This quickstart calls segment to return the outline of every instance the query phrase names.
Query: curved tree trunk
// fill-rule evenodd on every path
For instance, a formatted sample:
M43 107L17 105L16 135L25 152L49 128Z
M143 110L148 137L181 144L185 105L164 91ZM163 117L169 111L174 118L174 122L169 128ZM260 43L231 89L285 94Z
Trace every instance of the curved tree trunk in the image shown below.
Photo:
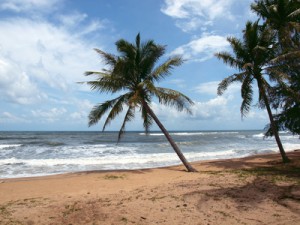
M146 102L143 102L143 106L145 107L147 111L154 120L164 134L167 139L180 159L188 171L189 172L197 172L197 170L192 167L190 163L186 160L185 156L184 156L179 148L172 138L169 133L162 124L157 117L150 107L148 105Z
M264 89L259 80L258 82L259 90L263 98L268 114L272 130L277 144L283 161L283 163L287 163L291 161L290 160L287 156L284 149L280 139L278 129L275 123L271 109L269 103L269 101L266 94Z

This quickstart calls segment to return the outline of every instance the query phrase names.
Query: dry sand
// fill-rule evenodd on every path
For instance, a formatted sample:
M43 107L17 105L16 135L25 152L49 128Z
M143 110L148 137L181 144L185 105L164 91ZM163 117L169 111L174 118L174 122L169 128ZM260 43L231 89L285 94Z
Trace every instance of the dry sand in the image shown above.
M288 165L282 165L279 154L261 155L240 159L236 159L201 162L193 164L199 172L195 173L185 172L182 166L166 168L128 171L99 171L67 174L34 178L10 179L0 179L0 224L24 224L28 225L59 224L70 225L85 224L123 224L134 224L138 225L151 224L163 224L167 225L186 224L193 225L208 224L212 225L217 224L285 224L289 225L300 224L300 151L295 151L288 154L293 161Z

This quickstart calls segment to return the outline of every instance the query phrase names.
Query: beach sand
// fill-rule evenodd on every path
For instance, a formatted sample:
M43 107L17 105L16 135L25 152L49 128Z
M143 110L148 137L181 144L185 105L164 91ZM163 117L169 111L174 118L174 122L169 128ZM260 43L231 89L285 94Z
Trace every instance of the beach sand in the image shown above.
M300 224L300 150L288 153L293 162L288 165L282 165L279 154L260 155L239 159L218 160L192 163L199 172L195 173L184 172L184 166L128 171L102 171L84 172L32 178L4 179L0 180L0 224L23 224L27 225L60 224L68 225L87 224L93 225L100 224L134 224L138 225L151 224L159 224L172 225L181 224L196 225L204 224L208 225L221 224L285 224L289 225Z

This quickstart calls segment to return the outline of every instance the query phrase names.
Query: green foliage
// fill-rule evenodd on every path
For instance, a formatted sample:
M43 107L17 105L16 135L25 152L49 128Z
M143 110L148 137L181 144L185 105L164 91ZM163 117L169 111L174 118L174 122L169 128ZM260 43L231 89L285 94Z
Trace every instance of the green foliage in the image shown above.
M282 48L292 47L292 42L297 38L299 42L299 33L300 25L299 27L300 15L300 4L299 0L256 0L251 6L252 10L260 17L264 20L266 25L271 29L277 33L278 41Z
M256 0L251 6L252 10L260 17L264 20L264 25L274 32L276 36L276 42L273 48L276 48L276 54L272 60L271 59L266 70L271 80L276 82L270 93L272 101L272 107L279 111L275 118L276 125L279 130L288 130L296 134L300 134L300 120L299 116L300 100L300 36L300 0ZM267 135L274 135L270 125L268 125ZM281 78L279 80L275 78Z
M158 82L171 75L171 70L183 63L183 59L179 56L173 56L157 66L161 56L165 53L165 46L156 44L152 39L141 43L140 34L137 34L134 44L122 39L116 42L116 47L119 55L110 54L98 49L94 49L100 56L108 67L99 72L95 71L89 71L85 72L86 76L96 75L95 80L86 82L92 89L101 93L107 93L114 94L121 93L119 97L106 101L95 106L89 114L89 126L96 125L106 114L107 116L102 129L105 130L106 126L123 111L126 111L118 136L118 142L124 133L127 123L133 120L136 114L136 109L140 111L142 116L143 124L146 134L151 126L154 120L163 132L173 148L189 172L197 171L189 164L180 150L149 106L155 96L160 103L169 106L174 107L179 111L185 110L190 113L189 106L194 103L185 95L177 91L171 89L155 86Z
M187 96L177 91L170 89L156 86L156 83L171 75L172 69L183 64L183 59L179 56L173 56L157 66L159 59L165 52L165 46L159 45L152 40L141 43L140 34L137 34L134 44L122 39L116 42L116 47L119 54L114 55L95 48L95 50L100 56L108 67L99 72L95 71L88 71L84 74L87 76L95 75L95 80L86 82L92 89L101 93L123 93L118 97L96 105L89 114L89 126L96 125L106 114L107 117L104 123L103 130L125 109L126 113L119 132L119 141L125 131L126 124L134 119L136 109L140 110L143 121L143 125L147 133L150 127L153 123L153 119L150 115L145 105L149 105L154 97L158 98L159 103L174 107L178 110L190 112L189 107L193 102Z
M239 70L239 73L234 74L224 79L218 86L218 94L222 95L227 88L233 83L237 82L241 83L241 96L243 100L241 106L241 113L243 117L248 113L251 107L253 99L253 89L254 81L256 81L259 87L259 104L262 108L266 103L263 97L269 89L269 85L264 77L264 68L273 57L274 59L274 50L270 47L274 42L275 34L264 26L260 26L258 21L254 22L247 22L245 29L243 32L243 38L242 40L232 37L228 38L233 53L223 52L215 54L219 59L223 60L223 62Z
M227 64L239 70L240 73L234 74L223 80L219 85L218 90L218 94L222 94L227 89L229 85L235 82L241 82L241 92L242 102L240 110L243 117L250 111L253 99L253 87L255 81L259 90L258 106L267 110L270 122L270 129L274 135L284 163L286 163L290 161L286 155L278 133L278 126L274 120L273 114L271 110L272 102L270 95L273 91L272 86L267 82L271 81L280 83L284 83L284 77L280 76L277 76L273 73L269 73L268 69L271 61L276 57L279 50L280 45L277 44L276 39L276 33L265 24L260 25L259 20L253 23L251 22L246 22L246 26L243 32L243 38L240 40L234 37L228 38L228 40L231 46L233 54L225 52L216 54L216 56Z
M230 84L237 82L242 82L241 94L243 101L241 107L241 113L244 117L250 110L253 98L253 81L256 80L259 87L259 93L258 106L265 109L267 100L268 104L278 112L274 117L274 121L267 125L267 135L273 136L279 130L288 130L296 134L300 134L300 71L300 0L256 0L251 5L251 9L259 16L262 21L253 23L247 22L242 41L233 37L227 38L232 48L233 54L226 52L218 53L216 56L230 66L239 70L241 72L225 78L219 85L218 90L219 95L223 94Z

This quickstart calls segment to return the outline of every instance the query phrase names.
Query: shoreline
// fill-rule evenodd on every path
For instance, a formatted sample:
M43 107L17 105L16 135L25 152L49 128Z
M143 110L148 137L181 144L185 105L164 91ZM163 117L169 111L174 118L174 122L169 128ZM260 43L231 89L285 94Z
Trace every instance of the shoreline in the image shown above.
M103 133L91 135L84 132L67 132L63 134L52 133L42 134L38 132L33 134L25 132L24 134L7 134L8 141L4 141L11 144L0 145L1 152L0 167L1 172L0 179L11 179L50 176L71 173L98 170L134 170L159 168L180 165L181 163L177 155L173 152L162 133L146 136L136 132L129 133L120 144L116 144L117 133L113 135L110 133ZM271 139L266 139L262 138L263 133L259 131L234 131L224 132L220 131L196 132L186 132L178 131L174 137L188 160L192 162L246 157L254 154L277 153L276 142ZM289 133L284 133L282 137L286 144L285 150L300 149L300 144L298 138ZM7 138L4 134L3 138Z
M296 224L300 219L300 150L286 153L293 159L292 164L282 165L280 153L264 154L232 159L199 161L191 164L200 172L187 173L182 165L162 168L134 170L88 171L39 177L0 179L0 225L6 224L111 224L187 224Z
M182 167L184 172L185 168L181 163L178 164L169 166L155 167L148 168L132 169L122 169L100 170L88 170L69 172L59 173L55 174L51 174L32 176L19 177L3 178L0 177L0 183L8 182L32 180L45 179L53 177L53 178L63 176L63 177L68 176L85 174L94 173L103 173L126 172L130 172L147 170L168 169L177 168ZM220 161L220 162L225 161L232 161L245 160L253 158L264 158L274 154L274 156L278 155L278 158L281 158L279 152L272 152L268 153L260 153L252 155L241 157L232 158L218 159L201 160L190 162L193 166L201 164L209 164ZM286 153L300 152L300 149L293 149L295 150L286 151Z

